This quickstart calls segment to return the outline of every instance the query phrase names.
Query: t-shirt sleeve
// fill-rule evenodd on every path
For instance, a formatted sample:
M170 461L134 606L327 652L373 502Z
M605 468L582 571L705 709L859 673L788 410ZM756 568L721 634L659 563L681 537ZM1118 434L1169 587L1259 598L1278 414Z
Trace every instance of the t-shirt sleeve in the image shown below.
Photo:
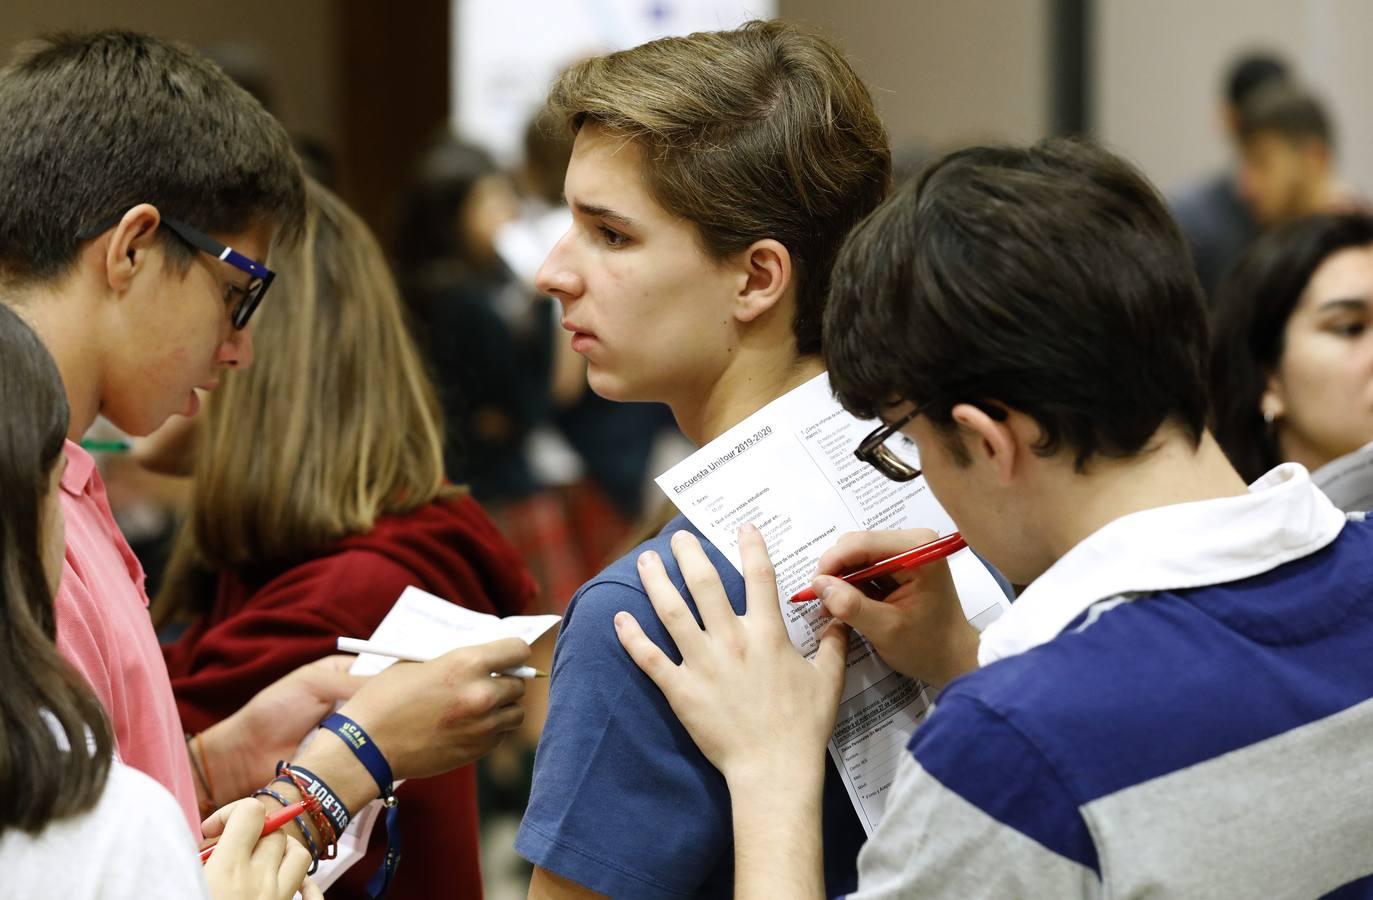
M1034 897L1093 898L1101 896L1096 849L1075 798L1045 755L1012 724L974 697L947 694L912 738L908 753L901 759L884 818L859 857L859 889L849 900L882 900L918 896L923 898Z
M109 641L103 622L97 615L89 592L69 563L64 561L63 575L54 600L54 610L56 626L56 642L59 652L86 680L103 708L108 711L115 709L113 678L103 649Z
M596 891L615 897L660 898L692 896L715 880L731 878L732 839L728 789L722 777L696 747L656 686L640 671L621 646L613 628L613 615L622 610L633 614L649 636L675 660L681 659L640 586L601 580L587 585L571 604L555 651L548 716L537 753L531 797L514 846L530 862Z

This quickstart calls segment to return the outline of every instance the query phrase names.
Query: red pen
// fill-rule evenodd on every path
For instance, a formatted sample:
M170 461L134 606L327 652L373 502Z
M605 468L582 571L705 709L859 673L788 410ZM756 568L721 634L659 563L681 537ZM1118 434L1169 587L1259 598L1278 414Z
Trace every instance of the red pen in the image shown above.
M944 558L966 547L966 542L960 533L956 531L950 534L845 575L839 578L849 584L859 584L897 571L917 567ZM812 588L808 587L789 598L794 603L816 600L817 596Z
M267 816L262 829L261 836L265 836L278 830L297 816L318 806L318 800L311 798L307 798L289 805ZM200 857L202 864L209 859L218 842L214 843L200 850Z

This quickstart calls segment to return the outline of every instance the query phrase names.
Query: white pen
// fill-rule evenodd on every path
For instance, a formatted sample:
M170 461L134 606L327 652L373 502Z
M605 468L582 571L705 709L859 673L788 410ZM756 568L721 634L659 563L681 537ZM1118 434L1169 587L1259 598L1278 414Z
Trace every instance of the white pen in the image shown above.
M431 661L435 657L421 655L377 644L371 641L355 638L339 637L337 641L337 650L359 654L368 653L406 661L425 662ZM548 677L547 672L526 665L492 674L500 674L525 679Z

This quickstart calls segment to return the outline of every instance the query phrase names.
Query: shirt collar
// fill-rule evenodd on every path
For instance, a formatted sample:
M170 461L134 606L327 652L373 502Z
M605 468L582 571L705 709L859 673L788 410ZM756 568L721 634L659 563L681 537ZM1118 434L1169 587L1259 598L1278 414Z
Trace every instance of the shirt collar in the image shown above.
M79 496L85 491L95 470L95 459L77 444L66 439L64 447L67 465L61 479L61 487L67 493L74 496Z
M1112 521L1073 547L1025 590L1008 611L982 633L978 658L982 665L1026 651L1051 640L1095 603L1127 594L1187 589L1232 582L1260 574L1312 553L1335 541L1347 517L1313 484L1305 468L1294 462L1277 467L1251 485L1247 495L1171 505L1134 513Z

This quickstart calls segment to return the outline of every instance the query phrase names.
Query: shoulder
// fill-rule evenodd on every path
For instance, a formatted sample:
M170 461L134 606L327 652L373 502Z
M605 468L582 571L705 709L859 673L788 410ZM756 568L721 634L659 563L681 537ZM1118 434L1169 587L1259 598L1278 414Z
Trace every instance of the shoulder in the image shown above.
M671 549L671 536L679 531L686 531L696 536L720 576L722 584L737 612L742 612L744 607L744 586L742 577L729 560L680 514L667 524L659 534L642 543L604 569L580 588L569 605L565 618L564 630L608 623L619 610L634 613L651 637L664 632L658 624L656 615L638 573L638 560L642 553L651 551L659 556L670 579L695 613L695 605L685 587L685 581Z
M115 761L99 800L91 810L48 826L37 836L9 833L0 838L0 865L21 893L15 896L62 896L72 900L98 897L116 900L208 897L208 891L182 811L168 791L144 774ZM74 858L82 859L81 866L69 866Z

